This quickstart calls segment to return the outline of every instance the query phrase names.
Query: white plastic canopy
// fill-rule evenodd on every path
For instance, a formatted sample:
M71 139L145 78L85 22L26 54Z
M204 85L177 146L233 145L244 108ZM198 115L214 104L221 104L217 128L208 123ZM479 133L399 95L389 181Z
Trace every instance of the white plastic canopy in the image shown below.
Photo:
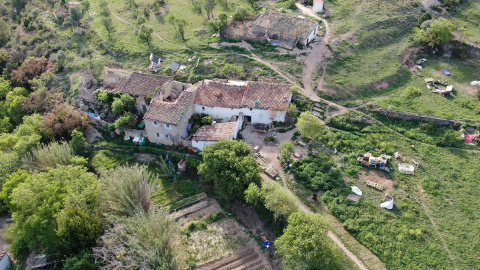
M394 199L387 201L380 204L381 207L389 210L393 209L394 203Z
M354 193L361 196L363 194L361 190L356 186L352 186L351 188Z

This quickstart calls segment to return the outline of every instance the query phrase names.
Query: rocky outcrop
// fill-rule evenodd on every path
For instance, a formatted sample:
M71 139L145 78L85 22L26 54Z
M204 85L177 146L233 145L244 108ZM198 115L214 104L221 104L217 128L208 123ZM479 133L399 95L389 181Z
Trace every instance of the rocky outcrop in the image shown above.
M92 71L88 67L82 71L82 79L78 86L78 98L80 101L92 103L96 103L98 102L95 98L94 93L97 89L97 81L93 76Z

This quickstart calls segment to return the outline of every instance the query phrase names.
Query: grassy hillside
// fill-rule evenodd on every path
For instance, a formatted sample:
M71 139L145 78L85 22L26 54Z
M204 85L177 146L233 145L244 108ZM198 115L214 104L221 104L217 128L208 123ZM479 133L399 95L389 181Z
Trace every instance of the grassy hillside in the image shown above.
M362 0L364 1L337 1L329 2L327 6L330 13L327 18L333 33L330 42L335 56L327 68L326 87L334 90L327 92L331 97L345 99L355 99L382 93L404 83L408 80L408 73L401 65L401 59L404 52L411 44L409 39L410 31L415 25L420 12L420 8L415 8L412 1L380 1Z

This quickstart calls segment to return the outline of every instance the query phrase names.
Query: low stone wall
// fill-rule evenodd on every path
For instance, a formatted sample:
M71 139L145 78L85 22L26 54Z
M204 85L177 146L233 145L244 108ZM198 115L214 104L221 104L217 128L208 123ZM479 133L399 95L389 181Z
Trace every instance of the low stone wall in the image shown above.
M455 126L459 126L464 122L453 120L446 119L430 116L420 115L409 113L400 112L391 110L383 109L379 109L375 111L381 115L383 115L392 118L400 119L410 121L431 122L432 120L435 125L447 126L450 125Z

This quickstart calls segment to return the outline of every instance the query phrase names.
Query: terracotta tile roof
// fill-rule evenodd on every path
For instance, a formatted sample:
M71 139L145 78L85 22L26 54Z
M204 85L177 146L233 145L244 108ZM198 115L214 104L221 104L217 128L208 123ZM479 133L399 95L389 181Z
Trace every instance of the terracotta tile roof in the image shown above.
M252 108L267 109L274 108L278 110L283 110L287 108L291 93L290 90L291 85L283 84L277 84L261 82L222 81L207 81L199 84L199 89L196 95L195 104L210 107L235 108ZM256 103L260 100L259 104Z
M276 30L287 34L294 35L294 33L298 28L300 31L300 37L305 38L310 34L316 25L318 25L318 22L312 20L300 18L295 16L285 14L271 10L268 10L258 18L253 24L253 25L261 27L272 30Z
M193 136L192 140L205 141L210 141L229 140L233 138L238 122L226 122L224 123L216 123L212 125L207 125L200 127L197 131Z
M156 88L163 85L168 82L172 80L172 77L147 74L142 73L134 72L130 77L123 87L121 91L136 96L152 96Z
M264 109L269 110L267 109L283 110L287 109L289 104L290 99L291 91L290 92L291 85L283 84L277 84L261 82L249 82L242 103L243 107ZM259 104L256 103L259 101Z
M211 107L238 108L241 108L241 104L246 87L244 86L240 86L230 85L223 83L211 81L199 84L199 89L196 96L195 100L195 104Z
M177 99L173 102L168 102L161 100L159 95L155 96L152 100L148 109L148 110L145 114L144 119L157 121L176 125L179 124L187 109L190 102L194 97L198 85L194 85L181 93Z

